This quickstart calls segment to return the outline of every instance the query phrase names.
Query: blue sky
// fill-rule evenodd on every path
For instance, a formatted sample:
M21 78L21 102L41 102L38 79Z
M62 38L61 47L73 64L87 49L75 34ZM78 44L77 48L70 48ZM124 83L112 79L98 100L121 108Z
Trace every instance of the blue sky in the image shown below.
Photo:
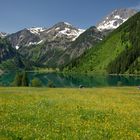
M65 21L70 23L77 27L86 29L87 28L93 25L95 25L105 16L113 10L119 8L127 8L125 7L131 8L131 7L140 9L140 0L0 0L0 31L9 32L7 33L15 32L21 29L31 27L38 26L49 27L60 21Z

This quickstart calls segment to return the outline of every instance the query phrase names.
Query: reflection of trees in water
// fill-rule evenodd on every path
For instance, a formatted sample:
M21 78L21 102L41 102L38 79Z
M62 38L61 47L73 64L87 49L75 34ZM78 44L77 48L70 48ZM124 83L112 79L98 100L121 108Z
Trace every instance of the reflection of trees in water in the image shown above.
M94 75L90 76L92 75L65 75L66 79L70 81L75 85L77 86L82 85L86 86L87 87L102 86L107 86L106 79L105 81L105 76L101 75L96 75L98 76Z
M138 86L140 82L140 77L138 76L129 76L115 75L108 75L107 77L107 81L110 86L117 86L118 82L121 82L123 86L124 85L125 87L125 85L128 86Z
M108 75L107 77L107 81L110 86L116 86L119 81L121 81L121 77L119 76Z
M56 87L79 87L79 85L83 85L87 87L91 87L108 86L116 86L120 81L122 84L123 85L138 85L138 82L140 82L139 77L137 80L136 77L126 76L128 77L120 76L102 75L84 75L72 74L74 75L59 73L31 73L31 79L35 77L39 78L42 82L45 87L48 83L48 81L52 81Z
M10 86L12 84L15 77L15 75L16 73L12 71L13 72L7 72L1 75L0 78L0 85L3 86Z
M28 74L30 83L33 78L38 78L43 84L43 86L47 86L48 82L48 81L52 81L56 87L79 87L79 85L82 85L86 87L91 87L108 86L115 86L117 85L119 81L124 85L139 85L140 81L140 75L139 77L129 76L120 76L102 75L87 75L75 74L69 75L71 74L55 73L42 73L34 72L29 72ZM0 85L9 85L13 82L15 75L15 73L11 72L7 73L6 73L0 76Z

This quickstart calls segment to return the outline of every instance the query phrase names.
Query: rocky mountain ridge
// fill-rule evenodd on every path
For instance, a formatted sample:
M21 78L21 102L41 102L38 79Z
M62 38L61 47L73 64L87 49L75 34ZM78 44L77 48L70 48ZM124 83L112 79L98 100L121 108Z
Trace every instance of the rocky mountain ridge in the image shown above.
M78 29L70 24L65 22L60 22L49 28L35 27L30 28L26 28L22 30L15 33L11 34L5 37L11 42L11 43L14 48L18 49L24 46L36 45L41 44L41 43L46 41L50 42L55 41L59 38L66 40L70 42L75 40L79 35L85 31L86 30L80 29Z
M124 8L120 9L117 9L111 12L111 14L107 15L101 22L97 24L97 29L100 31L109 30L113 30L117 28L131 17L137 13L138 11L134 9Z

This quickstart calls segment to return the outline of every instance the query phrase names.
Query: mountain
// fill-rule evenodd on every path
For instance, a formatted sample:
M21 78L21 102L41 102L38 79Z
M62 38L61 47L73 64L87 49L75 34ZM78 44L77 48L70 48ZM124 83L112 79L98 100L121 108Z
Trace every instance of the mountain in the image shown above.
M33 62L38 66L43 66L56 67L59 56L70 46L73 41L75 41L78 36L86 30L84 30L75 28L75 27L68 23L64 22L59 22L52 27L47 29L45 28L35 28L25 29L11 35L7 36L7 38L12 44L13 48L16 48L19 53L24 57L31 60Z
M5 39L0 38L0 64L2 61L6 61L4 60L9 59L15 56L16 53L14 49L12 48L10 43L8 43L10 42Z
M65 71L72 72L82 72L86 73L86 72L90 73L95 72L119 74L129 73L134 74L140 74L140 12L139 12L124 23L118 28L111 33L100 43L95 47L89 50L83 55L68 65L65 69Z
M33 29L24 29L22 30L17 32L9 35L5 37L11 42L13 48L17 49L17 50L21 48L29 45L33 43L41 41L40 40L40 38L38 34L36 33L38 32L33 32Z
M4 38L0 38L0 70L11 70L19 68L24 68L24 65L21 59L21 56L17 53L15 49L13 48L12 47L9 41Z
M70 24L65 22L62 22L58 23L52 27L47 29L47 28L38 27L26 28L22 30L12 34L8 35L7 38L11 43L14 48L18 49L23 47L27 47L31 45L37 45L42 43L46 41L49 42L60 40L60 38L63 39L64 44L66 40L68 42L73 41L85 30L79 29L78 29L74 27Z
M68 64L68 63L82 55L85 51L92 47L93 47L102 40L103 40L104 36L104 34L98 30L94 25L93 27L91 27L88 29L83 33L73 42L72 43L60 57L58 63L58 65L64 65Z
M75 40L66 50L62 56L61 55L59 62L58 60L58 65L62 65L61 64L65 65L77 58L81 56L86 51L90 48L93 47L100 42L111 32L118 27L123 23L126 21L135 14L137 13L137 11L132 9L119 9L115 10L110 14L105 17L97 26L98 27L93 26L88 29Z
M18 54L23 58L28 60L37 67L63 67L72 61L73 61L85 53L88 49L93 48L105 38L116 28L118 27L130 17L136 13L137 11L129 9L119 9L114 11L110 14L101 22L96 26L98 27L93 26L86 30L86 31L82 29L79 29L66 22L60 22L49 28L39 27L26 28L20 31L11 34L5 35L5 38L9 40L12 45L13 48L17 50Z
M0 32L0 38L3 38L7 36L8 34L4 32Z
M97 29L101 31L108 30L113 30L117 28L131 17L138 12L137 10L133 9L123 8L125 9L121 8L123 9L118 9L114 10L111 14L107 15L101 22L97 24Z

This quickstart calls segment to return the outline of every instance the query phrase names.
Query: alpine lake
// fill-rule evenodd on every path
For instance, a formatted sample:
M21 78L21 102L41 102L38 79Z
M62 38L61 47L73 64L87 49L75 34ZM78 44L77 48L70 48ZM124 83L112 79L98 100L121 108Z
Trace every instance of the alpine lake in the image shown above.
M76 88L80 86L81 85L88 88L97 87L105 87L122 86L139 86L140 84L140 76L136 76L120 75L106 75L94 74L90 75L74 74L53 73L41 72L27 72L30 84L33 78L37 78L41 81L42 85L42 86L47 87L48 81L52 81L55 86L55 87L66 88ZM7 72L0 75L0 86L11 86L14 80L16 73L14 72Z

